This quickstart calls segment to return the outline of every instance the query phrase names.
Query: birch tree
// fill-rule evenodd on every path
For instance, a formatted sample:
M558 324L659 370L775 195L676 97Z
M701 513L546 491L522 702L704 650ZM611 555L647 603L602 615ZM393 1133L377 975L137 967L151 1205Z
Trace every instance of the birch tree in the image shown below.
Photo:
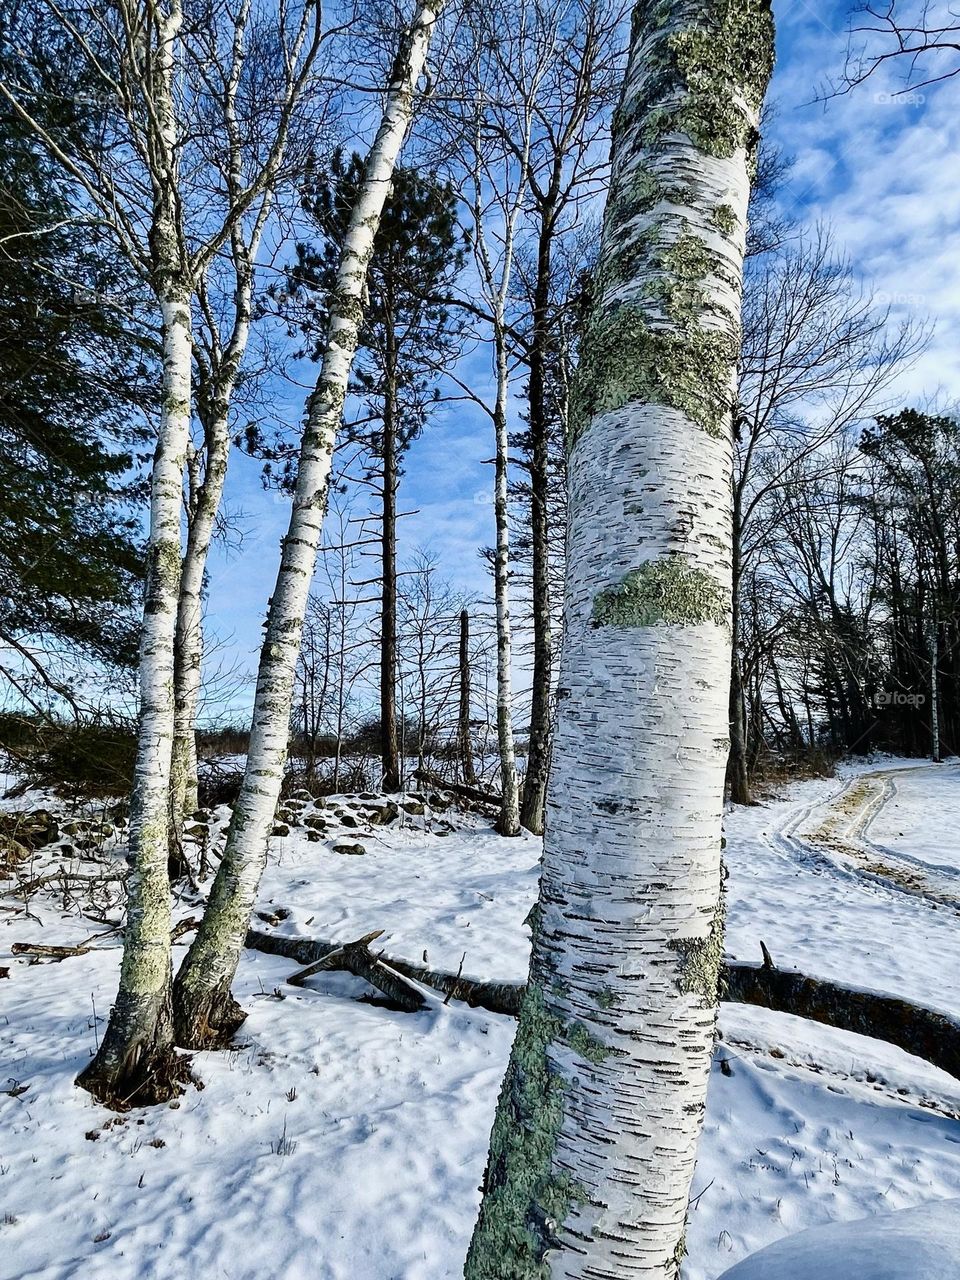
M263 191L275 180L296 97L285 102L274 137L249 171L232 164L237 183L226 199L196 178L214 141L207 115L216 70L223 70L227 109L243 78L243 61L251 4L242 0L236 11L218 4L186 23L181 0L154 4L128 0L61 10L57 0L43 0L43 7L107 105L103 132L87 146L47 130L32 111L30 97L15 79L0 80L0 91L73 184L89 225L111 236L152 292L157 304L163 361L162 396L151 482L145 598L140 650L140 714L137 758L131 802L127 921L119 991L101 1047L77 1082L105 1101L149 1101L169 1095L183 1069L172 1048L170 905L168 873L169 791L174 730L175 637L181 578L181 518L183 479L190 434L192 395L192 299L197 284ZM309 0L281 35L290 84L304 85L321 40L319 9Z
M416 6L411 22L401 36L381 118L342 246L336 284L330 303L326 346L317 383L308 402L290 519L268 617L259 667L250 742L243 786L233 812L224 853L201 925L176 980L174 992L177 1040L186 1047L214 1046L228 1039L246 1016L230 992L263 869L287 754L290 711L303 623L321 535L333 454L361 326L367 268L398 156L412 120L417 90L443 0L429 0Z
M614 124L612 171L594 313L584 342L569 447L569 544L558 718L548 798L544 860L527 993L494 1124L480 1213L464 1271L468 1280L676 1278L714 1034L722 935L720 846L731 634L731 435L748 196L759 114L773 60L773 21L765 0L641 0L634 10L629 67Z

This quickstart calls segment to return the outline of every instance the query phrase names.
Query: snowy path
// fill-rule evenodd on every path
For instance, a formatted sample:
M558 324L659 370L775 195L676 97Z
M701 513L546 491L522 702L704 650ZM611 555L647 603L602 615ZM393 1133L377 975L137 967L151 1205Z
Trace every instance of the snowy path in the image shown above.
M403 1017L357 1001L362 985L332 974L302 992L283 986L291 963L247 952L239 976L240 996L251 1014L235 1051L195 1058L204 1091L188 1091L178 1106L114 1119L71 1086L94 1044L91 994L101 1021L116 988L116 946L58 964L34 966L6 957L14 940L75 941L96 930L87 921L64 917L56 899L30 904L45 925L0 911L0 963L11 970L0 986L0 1090L29 1085L19 1097L0 1092L0 1280L67 1280L81 1273L107 1280L262 1280L457 1280L475 1212L489 1126L513 1028L504 1018L437 1003L427 1014ZM759 1010L725 1005L691 1213L685 1280L711 1280L747 1253L803 1227L960 1195L960 1082L881 1044ZM960 1014L960 919L954 909L864 873L858 841L918 863L960 866L960 772L955 765L873 779L853 802L857 781L805 783L781 801L730 815L728 950L739 958L758 959L761 937L781 965L893 992ZM336 856L298 831L276 840L259 907L269 927L306 936L345 938L382 927L389 950L441 965L484 977L522 978L528 934L521 924L536 891L537 842L500 840L477 818L452 834L423 818L369 835L365 857ZM838 847L817 832L850 823Z

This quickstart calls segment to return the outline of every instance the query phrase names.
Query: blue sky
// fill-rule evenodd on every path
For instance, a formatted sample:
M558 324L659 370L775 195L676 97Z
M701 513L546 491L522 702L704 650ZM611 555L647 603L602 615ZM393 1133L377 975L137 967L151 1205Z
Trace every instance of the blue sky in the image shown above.
M778 27L778 61L770 96L777 109L770 131L795 164L783 190L782 203L802 223L826 222L857 271L888 301L894 313L933 321L936 327L928 350L902 380L904 403L936 396L948 404L960 397L960 85L949 82L898 98L906 68L895 64L848 95L823 102L825 83L843 70L850 5L843 0L785 0L775 4ZM475 406L458 401L443 407L408 456L400 509L419 511L400 523L401 560L423 546L439 555L442 575L466 592L489 591L477 549L493 541L492 468L484 463L493 453L492 424ZM243 547L238 553L213 552L207 624L222 646L221 659L254 673L263 617L276 570L288 509L284 500L261 489L258 463L233 453L226 502L245 513ZM293 388L277 387L278 407L291 423L300 420L302 398ZM252 701L252 685L235 695L238 710ZM488 376L480 353L471 362L471 375Z

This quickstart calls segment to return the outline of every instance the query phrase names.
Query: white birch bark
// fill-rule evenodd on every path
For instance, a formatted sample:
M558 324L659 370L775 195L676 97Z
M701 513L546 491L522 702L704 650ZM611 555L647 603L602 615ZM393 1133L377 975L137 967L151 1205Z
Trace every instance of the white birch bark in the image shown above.
M126 929L119 990L104 1039L93 1062L78 1076L78 1083L103 1100L147 1102L167 1095L178 1068L173 1049L171 1005L171 912L168 875L168 794L174 726L174 637L180 576L182 479L189 439L192 365L190 290L183 278L178 229L173 200L177 139L173 99L175 72L174 49L183 16L178 3L173 3L159 26L154 62L157 133L167 165L166 180L156 179L157 211L154 238L154 279L162 316L163 386L157 449L152 471L145 599L139 659L140 705L137 752L130 815Z
M259 669L250 742L243 787L233 813L224 854L200 929L175 982L175 1015L178 1042L188 1046L213 1045L230 1036L245 1016L229 994L264 865L286 760L294 680L304 618L321 535L333 450L341 421L350 370L356 351L366 273L398 155L412 119L417 84L423 71L431 37L444 0L418 3L412 22L404 34L387 93L382 120L367 160L365 179L352 214L340 258L336 289L331 300L327 344L317 385L309 400L300 454L297 482L275 590L271 600Z
M498 829L502 835L513 836L520 832L519 788L513 731L512 636L510 605L509 474L508 404L510 387L506 310L513 278L518 223L528 195L531 144L539 85L549 61L552 42L549 33L537 44L537 36L544 36L523 7L516 14L518 29L513 38L522 54L531 54L531 65L525 67L518 102L511 101L505 121L499 108L487 101L485 83L474 85L475 101L468 162L472 186L471 212L473 216L475 256L490 314L493 342L496 389L492 414L495 443L494 514L495 518L494 583L497 650L497 732L502 795ZM474 14L478 24L473 37L485 51L500 39L499 25L507 16L499 4L494 3ZM506 71L494 54L492 75ZM488 156L497 129L502 136Z
M170 787L171 825L177 841L185 816L197 808L196 720L201 682L204 645L202 610L202 593L207 561L225 481L229 451L228 394L205 431L206 455L204 476L189 523L183 562L176 628L175 727Z
M931 710L932 761L937 763L941 762L941 742L939 710L939 620L935 612L932 622L930 632L930 659L931 667L930 686Z
M221 349L212 315L207 318L212 349L203 365L197 393L204 399L200 414L205 436L205 469L190 512L182 570L176 632L175 693L175 730L170 788L171 825L178 845L185 815L197 807L196 720L201 682L204 645L202 610L202 592L207 562L225 484L230 448L229 419L232 398L250 336L255 257L272 202L267 197L262 206L249 244L244 242L238 229L233 236L233 257L236 276L233 325L226 347Z
M481 1209L465 1269L466 1280L633 1280L638 1276L674 1280L680 1269L684 1220L706 1093L722 947L720 847L730 654L731 511L730 504L731 429L751 151L772 58L772 19L763 0L641 0L634 12L630 65L615 125L612 186L606 213L597 303L582 355L569 460L569 541L558 721L548 799L544 862L529 986L495 1121Z

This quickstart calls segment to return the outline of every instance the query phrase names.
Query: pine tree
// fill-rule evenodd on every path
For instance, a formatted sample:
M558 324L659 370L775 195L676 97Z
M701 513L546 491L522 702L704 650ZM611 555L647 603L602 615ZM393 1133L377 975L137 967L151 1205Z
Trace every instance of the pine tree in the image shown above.
M136 428L152 398L156 368L144 330L129 317L138 302L118 261L76 225L69 187L5 99L0 98L0 640L15 650L40 637L47 646L75 646L98 661L130 663L135 655L135 607L142 568L133 455L145 434ZM79 95L70 99L57 92L58 55L35 28L13 31L0 21L0 76L15 63L21 79L28 77L46 123L59 131L88 132L96 128L96 110ZM31 58L22 58L22 41L31 38Z
M381 758L384 790L397 791L401 784L400 746L397 722L397 497L404 454L420 435L437 400L437 373L457 355L458 333L447 298L465 260L464 235L458 228L456 197L451 185L401 165L396 171L375 241L367 279L367 300L350 390L365 406L357 423L346 422L341 440L362 446L367 460L366 478L377 494L381 527L380 705ZM321 238L319 245L298 243L296 263L288 269L286 289L280 299L287 316L309 341L302 353L321 360L330 294L335 287L337 264L364 172L363 159L355 153L348 161L339 150L303 191L303 206Z

